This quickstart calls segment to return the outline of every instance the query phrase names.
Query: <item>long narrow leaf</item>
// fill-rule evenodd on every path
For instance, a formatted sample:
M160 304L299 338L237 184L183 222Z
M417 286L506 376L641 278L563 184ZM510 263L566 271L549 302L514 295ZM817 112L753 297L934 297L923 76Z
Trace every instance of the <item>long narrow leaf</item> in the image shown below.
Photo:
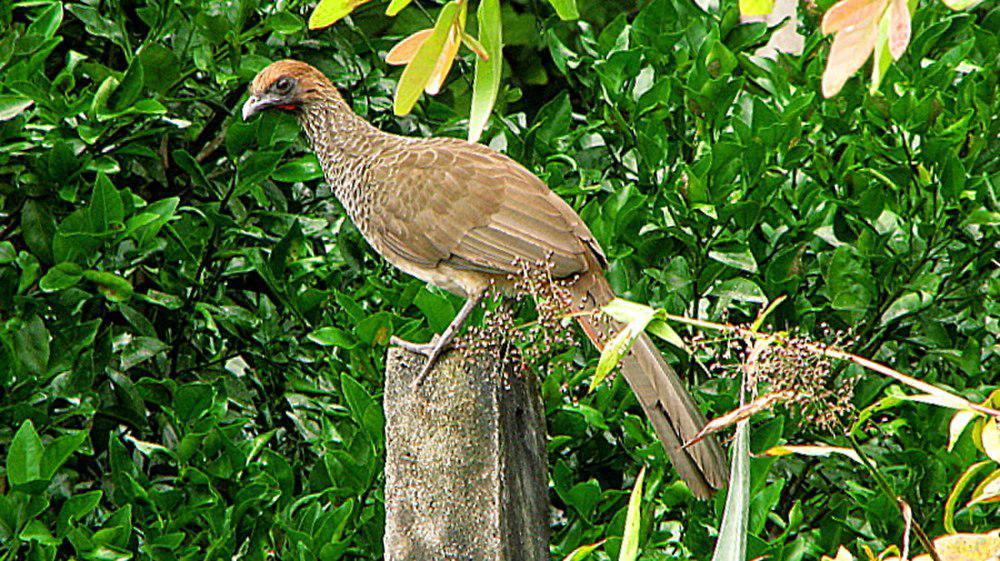
M641 501L643 493L643 485L645 470L644 466L640 471L630 496L623 534L622 544L619 553L619 561L634 561L638 554L639 535L641 518Z
M398 115L405 115L410 112L431 78L459 12L459 5L454 1L448 3L442 8L432 33L423 43L411 61L406 67L399 81L394 101L394 112Z
M750 479L749 431L747 421L742 421L737 425L735 439L732 451L732 464L728 494L716 548L711 561L746 561L747 532L749 517L750 487Z
M477 11L479 30L479 42L488 58L477 57L476 63L469 126L468 140L473 143L478 141L486 125L489 116L494 106L499 90L503 65L502 50L502 27L499 0L482 0Z
M597 387L626 354L636 339L645 329L655 314L655 309L647 307L641 307L645 309L640 313L634 316L632 320L604 346L593 378L590 387L591 392Z

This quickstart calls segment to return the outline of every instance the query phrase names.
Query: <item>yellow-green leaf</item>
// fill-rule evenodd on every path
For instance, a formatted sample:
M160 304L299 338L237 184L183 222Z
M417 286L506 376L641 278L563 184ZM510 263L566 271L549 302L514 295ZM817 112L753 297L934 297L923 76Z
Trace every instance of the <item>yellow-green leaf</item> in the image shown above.
M449 71L452 66L461 42L461 25L454 25L449 29L446 41L424 90L429 95L436 95L440 90ZM463 4L461 9L464 13L465 5Z
M568 20L574 20L579 18L579 14L576 3L576 0L549 0L550 4L554 7L559 18L565 21Z
M653 319L646 328L649 332L683 350L690 352L680 335L665 321L661 319Z
M645 470L644 466L640 471L630 495L626 516L621 546L619 552L619 561L633 561L637 558L639 538L641 509L641 502L643 491L643 485Z
M114 274L101 271L87 270L82 273L83 277L97 285L98 290L104 295L106 299L112 302L125 302L132 298L133 288L130 282L124 278Z
M643 306L645 312L634 316L621 331L616 334L603 348L595 374L591 382L590 391L597 387L626 354L637 336L643 332L656 313L655 309Z
M448 3L442 8L432 33L423 43L411 62L406 67L398 84L394 101L394 111L396 115L405 115L410 112L421 94L429 82L459 14L459 4L454 1Z
M595 543L580 546L575 549L562 560L564 561L582 561L588 557L592 552L605 543L606 540L602 540Z
M989 418L986 422L982 429L981 440L983 449L987 456L995 462L1000 463L1000 426L996 418Z
M765 456L783 456L792 454L796 454L808 456L820 456L827 457L833 454L840 454L846 456L859 463L863 463L855 450L849 448L823 445L780 445L768 449L764 453Z
M477 57L476 63L469 126L468 140L473 143L478 141L485 127L496 100L500 86L503 63L502 54L502 27L499 0L482 0L477 11L480 38L479 42L488 58Z
M349 14L357 7L369 1L370 0L320 0L310 16L308 23L308 27L312 30L319 29L330 26Z
M773 10L774 4L774 0L739 0L740 15L744 17L751 16L762 16L770 14Z
M954 523L954 512L958 499L965 489L978 474L984 469L992 465L987 459L973 464L968 467L959 478L952 488L946 501L944 508L944 514L943 523L946 530L952 533L957 532Z
M992 502L1000 502L1000 469L994 471L990 474L973 490L972 497L967 506L972 506L979 503Z
M953 415L949 425L949 440L947 450L951 451L959 438L971 421L981 414L971 410L960 410Z
M874 45L872 71L869 90L873 93L879 89L882 80L893 60L890 48L890 31L892 19L890 11L887 10L879 21L877 28L877 34Z
M394 16L411 3L412 0L392 0L386 10L386 15L390 16Z

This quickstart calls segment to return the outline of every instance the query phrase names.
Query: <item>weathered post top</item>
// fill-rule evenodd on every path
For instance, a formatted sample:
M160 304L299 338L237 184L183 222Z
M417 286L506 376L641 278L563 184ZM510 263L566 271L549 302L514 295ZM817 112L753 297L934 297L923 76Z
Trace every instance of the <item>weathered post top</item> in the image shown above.
M390 348L387 361L384 402L386 420L385 559L389 561L423 561L452 560L485 561L542 561L548 559L548 510L544 414L534 373L504 373L500 362L485 357L465 358L461 352L450 352L434 367L426 381L415 389L411 383L425 359L398 348Z

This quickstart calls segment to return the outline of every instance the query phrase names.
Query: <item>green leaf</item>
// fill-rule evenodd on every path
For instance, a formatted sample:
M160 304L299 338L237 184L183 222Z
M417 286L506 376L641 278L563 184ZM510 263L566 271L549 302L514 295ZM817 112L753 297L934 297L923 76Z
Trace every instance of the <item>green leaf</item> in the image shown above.
M442 52L451 29L460 15L460 5L455 0L445 5L441 10L432 33L423 43L411 62L407 64L398 84L394 101L394 111L396 115L405 115L410 112L427 84Z
M139 54L139 60L142 65L143 82L145 87L160 93L166 93L180 76L180 62L174 52L158 42L145 43Z
M841 246L836 249L827 269L827 280L831 297L832 307L837 310L856 311L864 311L868 309L875 295L875 284L874 280L862 261L855 257L847 246Z
M58 516L57 529L57 535L64 536L69 529L71 523L84 517L91 513L97 507L103 495L101 489L74 495L68 498L61 508Z
M26 36L32 36L36 39L40 38L46 40L52 39L56 34L63 21L63 8L61 3L52 3L38 15L36 19L31 24L26 31Z
M142 89L144 80L144 73L140 58L136 57L123 76L117 87L110 95L107 102L107 108L110 113L121 113L131 108L139 99L142 93Z
M0 244L0 265L12 263L17 259L17 253L12 243L8 241L2 241Z
M62 436L52 441L46 446L42 455L40 466L40 474L42 479L48 480L52 478L58 470L73 453L75 453L80 446L87 438L87 431L78 431L71 434Z
M341 386L344 397L355 421L365 430L374 445L378 446L382 438L384 427L384 416L381 408L374 400L364 387L346 372L341 374Z
M58 264L51 268L39 282L39 287L46 292L53 292L66 289L76 285L82 279L83 269L78 265L71 262L64 262Z
M732 267L751 273L755 273L759 270L754 257L748 248L743 247L739 249L733 249L726 251L710 251L708 255L711 259Z
M309 29L314 30L330 26L349 14L356 8L370 0L320 0L310 16L308 23Z
M579 19L579 14L576 3L576 0L549 0L549 3L552 5L560 19L565 21Z
M641 504L643 492L643 484L645 472L645 466L643 466L640 471L630 495L623 534L621 548L619 551L619 561L633 561L638 557L639 534L641 527Z
M10 486L14 487L42 479L41 462L44 448L41 440L30 420L25 420L11 441L7 455L6 464L7 478Z
M651 333L679 348L688 352L688 347L680 336L666 321L658 319L653 319L648 325L646 329Z
M125 302L131 299L133 292L133 288L130 282L124 278L114 274L101 271L88 270L83 272L83 277L97 285L99 292L104 295L107 300L111 302Z
M331 346L349 349L356 347L359 342L349 333L336 327L329 326L323 327L312 332L307 335L308 339L322 346Z
M477 11L479 34L479 40L489 59L484 59L477 56L469 121L468 141L475 142L479 140L494 106L500 87L503 67L502 42L502 24L499 0L482 0Z
M970 226L995 226L1000 225L1000 212L987 210L986 208L979 207L968 214L961 224L963 227Z
M301 32L305 24L298 15L283 10L268 18L266 23L269 28L283 35L292 35Z
M132 337L121 353L121 370L126 371L168 349L169 345L160 340L153 337L143 336Z
M174 412L181 422L188 422L205 415L214 404L216 392L210 385L203 383L190 383L179 387L174 394Z
M0 95L0 122L10 120L16 117L26 110L34 104L34 100L25 97L13 95Z
M447 328L454 318L456 312L448 298L440 293L434 292L425 288L416 295L413 302L427 318L430 329L436 332L440 332Z
M21 329L14 333L14 347L15 353L21 364L27 372L39 375L45 374L50 354L50 344L51 336L42 319L38 316L32 316Z
M124 216L124 209L121 197L118 191L104 173L99 173L94 186L90 208L91 232L98 233L123 229L122 223Z
M46 524L39 520L31 520L18 536L20 540L27 542L36 542L40 544L51 546L59 545L63 540L54 537Z
M48 263L52 262L53 253L52 244L56 228L54 219L48 209L39 201L30 198L24 205L21 212L21 227L25 243L31 251L40 261Z
M593 479L573 485L562 497L567 503L575 509L586 519L590 518L601 498L601 488L599 483Z

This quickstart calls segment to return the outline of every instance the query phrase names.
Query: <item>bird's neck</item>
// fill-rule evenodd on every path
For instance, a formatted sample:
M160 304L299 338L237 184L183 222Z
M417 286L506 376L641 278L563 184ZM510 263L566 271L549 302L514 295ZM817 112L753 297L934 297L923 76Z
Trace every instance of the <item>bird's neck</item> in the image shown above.
M371 157L383 133L354 112L346 102L337 94L329 94L322 101L311 103L304 107L299 117L300 123L320 161L323 166L334 165L347 160L366 159Z
M299 116L302 127L308 137L324 173L325 179L352 219L364 233L367 222L367 211L363 202L371 196L371 185L368 179L369 171L373 164L391 142L393 136L379 130L354 112L338 94L332 94L320 103L313 103L303 109Z

